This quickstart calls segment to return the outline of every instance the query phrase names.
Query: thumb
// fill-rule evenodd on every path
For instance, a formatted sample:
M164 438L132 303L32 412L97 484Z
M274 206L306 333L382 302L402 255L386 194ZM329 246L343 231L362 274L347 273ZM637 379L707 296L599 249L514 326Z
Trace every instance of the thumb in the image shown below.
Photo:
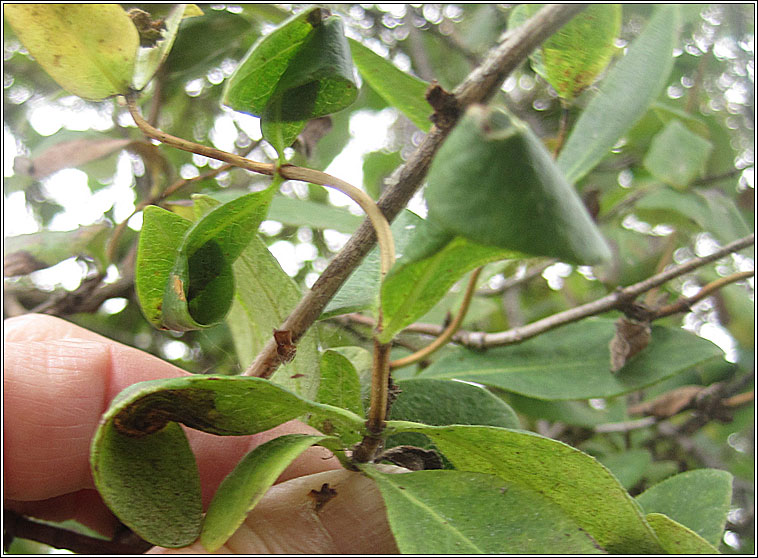
M343 470L333 470L296 478L271 487L234 535L216 552L243 554L395 554L399 552L391 533L381 495L374 481L359 473ZM180 549L153 548L150 553L171 554L208 553L197 541L193 545ZM319 498L318 492L328 496Z

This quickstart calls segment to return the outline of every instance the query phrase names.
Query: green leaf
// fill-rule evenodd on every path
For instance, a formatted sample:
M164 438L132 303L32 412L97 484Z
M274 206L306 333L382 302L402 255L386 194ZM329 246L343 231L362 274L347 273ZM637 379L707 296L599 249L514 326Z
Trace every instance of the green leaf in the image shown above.
M464 382L418 378L395 381L400 392L391 408L389 419L411 421L431 425L484 425L520 429L521 425L516 414L509 405L483 387ZM389 436L385 443L386 447L409 445L430 449L436 449L425 435L417 433L402 433Z
M9 237L4 237L4 275L8 277L16 275L24 275L33 271L52 266L68 258L82 254L93 255L91 244L94 239L110 227L103 224L87 225L72 231L46 231Z
M691 131L678 121L674 120L667 124L665 128L653 138L649 148L643 160L643 165L653 176L666 183L680 189L686 188L705 168L712 147L711 143Z
M295 57L313 29L313 25L309 21L318 8L313 7L295 16L289 18L276 29L256 42L241 61L232 75L226 82L222 100L223 104L237 111L244 112L259 116L263 113L281 78L293 57Z
M4 4L4 14L21 42L49 75L68 92L90 100L101 100L113 95L128 93L139 42L138 31L122 7L116 4L38 4Z
M638 496L637 500L647 513L661 513L692 530L713 545L718 545L721 539L731 503L732 491L732 475L725 471L710 469L699 469L681 473L653 486Z
M551 256L575 263L597 264L610 258L610 251L576 192L566 180L541 142L525 124L497 109L490 110L475 106L470 108L435 156L429 172L426 193L430 220L435 221L454 234L463 236L476 242L540 256Z
M404 163L403 159L399 151L389 151L381 150L368 153L363 156L363 184L368 194L375 199L379 198L384 188L385 180L398 167Z
M568 445L528 432L484 426L426 426L414 423L389 421L388 432L419 432L427 435L458 471L468 471L498 476L512 486L526 489L542 495L557 505L602 547L610 553L631 554L660 553L661 549L653 532L644 520L640 508L607 469L590 456Z
M422 131L428 132L431 127L430 115L433 112L426 100L425 93L430 84L426 82L399 70L396 66L356 40L349 39L353 60L363 79L390 105L398 109Z
M410 554L554 554L558 548L561 553L578 554L598 554L604 551L560 507L541 494L523 487L505 482L496 476L462 471L422 471L400 474L383 474L366 465L363 469L377 484L387 507L390 526L401 553Z
M646 515L646 520L655 532L663 547L668 554L686 555L699 554L703 554L714 555L719 553L717 548L688 528L676 522L665 515L656 513L651 513Z
M515 413L510 406L481 386L457 381L415 378L413 379L399 380L395 383L400 389L400 393L391 408L390 415L391 420L407 420L432 425L445 425L458 424L495 426L519 429L521 425Z
M343 355L335 351L327 350L321 356L321 380L319 384L317 401L349 410L359 416L365 416L361 394L361 386L358 374L352 363Z
M254 45L227 83L223 103L233 109L261 116L261 127L264 136L280 153L294 141L308 120L336 112L350 105L356 99L358 90L354 78L349 46L345 37L341 19L336 16L324 17L325 11L316 7L308 10L282 24L279 28Z
M255 235L258 227L265 217L273 194L273 187L263 191L250 193L213 209L207 213L188 230L176 254L174 265L164 286L163 311L163 324L172 329L182 331L212 326L223 320L230 308L234 291L234 279L231 266Z
M593 83L595 79L607 66L616 50L614 41L621 29L622 6L618 4L593 4L574 17L543 43L539 50L530 55L533 69L553 87L561 98L570 101L574 99L583 91ZM521 4L509 15L509 29L514 28L539 11L542 6L535 4Z
M628 490L635 486L645 475L646 470L652 464L652 457L649 451L642 449L630 449L625 451L598 456L598 460L606 467L610 470L623 486Z
M226 322L231 331L239 362L243 369L248 367L272 335L272 331L280 326L301 299L300 290L294 281L284 271L261 239L255 236L232 266L237 287ZM316 398L320 376L317 332L312 328L298 341L295 359L279 367L270 380L284 386L309 399Z
M476 352L464 349L457 350L436 361L421 373L428 378L455 378L494 386L534 398L550 400L566 400L611 397L637 390L714 359L723 358L723 352L715 344L678 328L652 326L652 339L648 346L632 359L616 374L611 373L608 345L614 334L614 321L607 319L587 319L543 334L517 345L490 349L485 352Z
M225 58L242 50L241 55L245 52L257 36L257 30L244 16L224 10L223 11L210 9L202 17L183 19L174 44L165 62L169 77L173 81L179 74L183 76L190 72L201 72L203 67L208 68L220 63Z
M195 14L200 9L193 4L178 4L172 8L168 15L164 19L165 30L162 31L162 38L155 46L148 48L140 47L137 53L134 71L131 82L134 89L140 91L148 84L171 50L181 22L185 15ZM203 15L201 10L199 15Z
M222 482L209 506L202 526L201 542L208 552L214 552L225 543L244 521L247 515L255 506L284 470L304 451L326 437L322 436L291 434L278 437L259 446L247 454L229 475Z
M199 475L193 454L183 431L177 424L172 424L163 429L148 436L134 437L126 435L115 427L111 416L109 420L100 426L92 442L91 457L93 480L104 501L123 523L150 543L166 547L182 547L191 543L199 536L202 517L202 508Z
M384 321L384 326L379 338L381 342L387 342L393 338L395 334L428 312L448 291L467 272L486 263L511 257L513 253L495 247L477 244L462 237L455 237L430 255L419 260L412 259L420 248L413 246L396 264L382 285L381 299Z
M135 289L141 309L146 319L156 328L167 329L163 320L163 297L174 263L173 257L185 234L193 224L189 220L156 206L147 206L143 212L143 222L139 240L135 269Z
M679 10L677 5L664 4L656 6L654 14L643 31L631 45L627 53L610 71L599 87L599 91L590 101L572 130L556 162L569 182L574 183L586 175L602 158L606 156L617 142L643 115L652 102L656 99L665 86L674 63L672 53L676 45Z

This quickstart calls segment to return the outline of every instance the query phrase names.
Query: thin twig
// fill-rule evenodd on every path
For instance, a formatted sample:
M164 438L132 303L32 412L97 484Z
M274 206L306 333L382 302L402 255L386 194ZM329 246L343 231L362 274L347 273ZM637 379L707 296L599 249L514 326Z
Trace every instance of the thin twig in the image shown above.
M129 555L143 553L153 545L143 542L132 545L93 537L51 525L33 521L6 509L3 513L4 527L7 535L35 541L57 548L70 550L76 553L98 555L124 554Z
M547 5L521 26L508 33L502 42L490 51L482 64L475 70L453 91L462 110L472 104L484 102L496 93L505 79L527 56L536 47L587 6L573 4ZM328 303L374 245L376 239L370 222L364 221L340 252L334 257L309 292L305 294L290 315L279 328L291 331L295 343L319 317ZM453 127L440 128L433 126L404 164L395 171L377 204L390 222L407 204L422 184L434 156ZM270 338L246 373L250 375L269 378L281 363L275 341Z
M469 280L465 294L457 315L445 329L440 336L427 346L411 355L389 362L390 369L398 368L416 363L426 358L443 346L449 341L461 325L467 312L475 290L477 280L483 268L479 266L472 274Z
M394 264L395 254L393 236L388 222L384 215L371 197L362 190L340 179L320 171L292 165L282 165L279 170L280 175L288 179L310 182L333 188L345 194L358 204L366 214L373 226L377 236L380 253L380 268L383 279Z
M261 174L272 176L276 173L276 165L272 163L263 163L251 160L238 155L176 137L160 130L149 123L141 116L133 95L128 95L126 99L127 107L139 129L146 135L160 142L175 148L225 162L237 167Z
M727 398L722 401L722 404L727 407L737 407L753 402L754 398L754 390L749 391Z
M654 417L650 416L635 420L612 423L607 423L598 425L593 429L597 433L604 433L627 432L648 427L654 425L658 420Z
M655 313L654 319L658 319L681 312L689 311L694 304L712 294L728 284L747 279L754 276L755 271L748 271L744 272L738 272L711 282L704 286L694 295L687 297L683 297L671 304L658 308Z
M622 309L641 294L678 277L747 247L754 243L754 233L727 245L707 256L693 259L670 268L645 280L624 288L620 288L606 296L591 302L547 317L527 325L496 333L472 332L460 331L453 336L452 341L462 345L478 349L516 344L561 326L616 309ZM443 330L440 326L428 324L415 324L405 330L434 335L441 335Z
M389 357L391 347L390 343L382 344L375 336L374 343L371 392L368 416L366 423L367 434L355 448L351 457L358 462L370 462L376 457L383 444L381 433L386 425L385 421L388 410L390 376Z

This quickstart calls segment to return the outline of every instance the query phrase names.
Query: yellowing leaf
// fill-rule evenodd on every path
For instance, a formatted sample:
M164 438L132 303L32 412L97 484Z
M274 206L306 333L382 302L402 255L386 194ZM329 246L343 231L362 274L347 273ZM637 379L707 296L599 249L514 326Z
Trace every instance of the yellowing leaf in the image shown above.
M90 100L100 100L113 95L128 93L139 42L138 32L125 11L118 4L6 4L4 8L4 14L22 43L51 77L68 92Z

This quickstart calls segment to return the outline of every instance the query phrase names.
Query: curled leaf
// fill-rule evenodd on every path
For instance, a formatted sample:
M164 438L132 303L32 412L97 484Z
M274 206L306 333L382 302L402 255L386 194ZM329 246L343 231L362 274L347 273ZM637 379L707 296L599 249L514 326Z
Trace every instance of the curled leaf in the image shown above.
M158 328L184 331L213 326L223 320L231 306L234 289L234 279L232 265L256 234L259 225L265 217L273 194L273 189L243 195L225 204L213 207L194 223L168 211L152 206L145 208L142 232L140 236L135 281L141 307L148 320Z
M328 15L328 11L315 6L286 21L278 28L255 44L247 54L227 83L223 98L224 104L235 110L260 116L263 135L280 153L294 142L309 120L339 111L353 102L358 95L349 48L340 17Z
M616 332L609 344L611 363L611 371L615 373L623 367L627 361L645 348L649 343L651 339L651 328L649 322L637 320L625 316L618 319L616 323Z
M321 430L329 430L336 438L305 436L269 456L280 470L305 448L321 441L335 451L357 443L363 436L363 419L346 410L309 401L269 381L261 378L195 375L183 377L148 381L132 385L118 395L102 418L92 443L90 458L96 487L111 510L145 540L161 546L180 547L191 543L199 536L202 513L199 479L194 457L180 424L217 435L246 435L265 431L295 418L304 417ZM265 483L271 484L279 476L264 466L268 480L247 479L248 468L259 469L255 465L263 450L243 463L242 470L230 483L241 482L256 494ZM222 496L223 501L235 500L237 507L251 505L248 495Z
M563 175L542 143L526 125L501 110L475 106L470 108L440 149L430 168L426 196L429 208L429 220L435 221L449 231L479 243L541 256L551 256L578 263L593 264L610 259L609 248L576 192Z

